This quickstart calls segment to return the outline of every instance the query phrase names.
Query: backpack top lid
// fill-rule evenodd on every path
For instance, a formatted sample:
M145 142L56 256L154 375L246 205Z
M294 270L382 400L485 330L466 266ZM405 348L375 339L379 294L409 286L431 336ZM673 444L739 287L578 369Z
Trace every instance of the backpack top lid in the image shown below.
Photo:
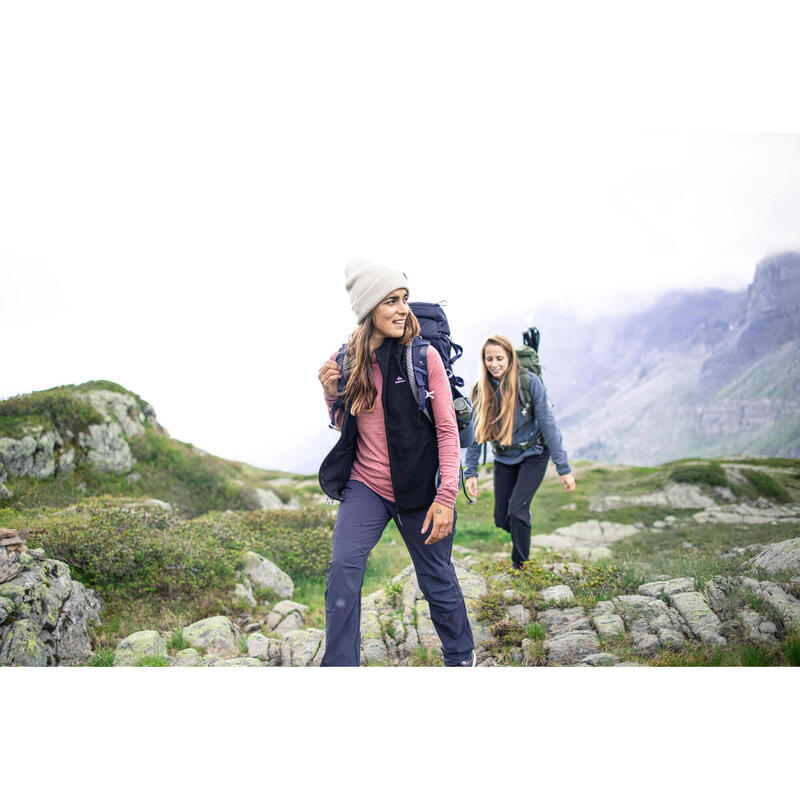
M428 339L427 333L432 335L443 334L449 336L451 331L447 317L441 304L428 302L415 301L408 304L420 324L422 338Z
M434 346L441 358L455 398L461 394L456 390L464 385L464 380L454 374L452 365L463 353L463 348L450 340L450 329L448 320L441 304L415 301L408 304L420 324L420 338Z

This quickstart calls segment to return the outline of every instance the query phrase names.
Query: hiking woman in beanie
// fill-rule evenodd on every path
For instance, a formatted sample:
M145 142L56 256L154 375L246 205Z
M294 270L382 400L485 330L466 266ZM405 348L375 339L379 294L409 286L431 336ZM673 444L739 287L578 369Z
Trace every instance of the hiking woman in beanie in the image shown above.
M552 457L565 492L574 491L575 483L562 443L561 434L551 411L543 384L534 372L520 375L517 355L509 339L499 334L486 339L481 351L481 375L473 390L473 402L476 416L475 441L467 450L465 462L466 489L472 496L478 497L477 479L480 444L491 442L494 453L494 518L496 526L510 532L512 543L512 566L518 570L529 557L531 533L530 505L545 473L548 461ZM520 379L528 381L531 408L524 407Z
M318 374L335 427L341 431L340 438L319 469L320 485L329 497L340 501L333 534L333 550L326 581L326 649L321 666L358 666L360 662L360 629L361 591L368 557L390 519L394 519L414 564L420 588L429 605L432 621L440 639L445 666L475 666L473 639L463 597L451 559L460 455L457 425L449 383L439 354L433 346L427 348L428 385L434 422L421 412L407 377L407 349L419 332L419 325L408 305L408 282L404 273L357 259L346 266L346 287L358 324L348 341L345 364L346 382L342 398L337 391L340 371L334 356L323 364Z

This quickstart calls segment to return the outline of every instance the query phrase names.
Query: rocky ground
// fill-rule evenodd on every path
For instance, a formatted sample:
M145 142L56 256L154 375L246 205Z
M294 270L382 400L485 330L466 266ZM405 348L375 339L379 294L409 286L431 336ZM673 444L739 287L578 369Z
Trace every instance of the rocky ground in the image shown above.
M638 666L665 649L676 653L689 646L727 647L730 639L760 645L777 645L791 630L800 630L800 601L777 582L751 577L748 573L762 571L800 576L800 537L764 547L744 564L742 575L711 580L701 591L692 577L670 577L640 585L636 592L596 603L590 610L576 604L573 590L566 584L555 584L539 591L532 604L516 586L515 576L502 570L487 578L457 559L453 561L465 596L476 645L479 666L497 666L504 663L528 665ZM265 617L265 609L234 621L222 616L205 619L183 628L181 644L188 645L170 654L171 633L152 631L137 632L120 643L114 656L114 666L133 665L150 656L173 666L318 666L324 653L324 631L305 627L306 606L287 600L276 603ZM408 666L440 663L439 642L411 565L383 589L362 598L362 664ZM519 645L499 654L497 632L514 626L526 632ZM491 623L481 613L481 602L492 590L502 596L500 620ZM557 562L563 573L582 570L579 563Z
M518 575L500 567L478 570L455 558L454 563L464 593L473 630L479 667L507 664L530 665L630 666L644 664L659 653L703 645L724 648L732 641L775 646L794 631L800 631L800 602L794 594L800 586L800 537L761 547L752 547L739 575L720 576L699 587L691 576L666 577L640 585L635 593L618 595L587 608L576 603L572 587L558 582L527 595ZM324 653L324 631L306 625L307 607L288 598L272 604L256 605L252 612L234 619L221 615L200 620L177 631L140 630L121 641L113 654L113 666L318 666ZM18 538L5 531L4 564L15 563L15 575L0 585L0 663L32 666L82 664L90 655L89 628L99 621L100 598L69 577L69 568L36 552L19 551ZM424 665L440 663L438 640L411 565L380 590L362 598L362 665ZM254 585L292 595L291 579L264 558L252 553L240 587L252 593ZM580 562L558 561L549 565L563 576L579 575L585 568ZM523 631L518 645L503 648L501 638L510 628ZM494 621L484 613L487 597L495 596ZM604 526L590 526L600 538L604 533ZM473 556L460 547L462 559L473 560ZM6 552L17 547L11 558Z
M753 493L752 473L765 470L780 479L784 467L736 463L700 464L703 469L716 468L725 486L663 480L654 472L607 465L578 466L580 488L565 506L563 496L543 487L538 516L551 514L554 524L532 539L532 559L520 573L510 571L507 540L487 522L491 503L461 509L453 562L463 590L474 635L479 666L622 665L717 663L715 653L747 652L725 663L796 663L800 662L800 503L796 503L798 473L794 463L785 468L788 478L766 488L774 494L784 485L790 493L782 503ZM168 629L137 630L131 624L99 652L92 654L93 628L99 623L102 603L98 595L72 578L67 564L25 547L25 530L0 529L0 665L316 666L325 654L321 596L301 581L300 603L293 578L258 552L247 552L235 583L222 587L236 612L186 617ZM438 640L425 601L401 545L389 533L380 546L385 563L362 600L362 665L413 666L442 664ZM278 477L266 485L275 491L315 491L310 479ZM482 491L491 492L491 474L484 471L479 480Z

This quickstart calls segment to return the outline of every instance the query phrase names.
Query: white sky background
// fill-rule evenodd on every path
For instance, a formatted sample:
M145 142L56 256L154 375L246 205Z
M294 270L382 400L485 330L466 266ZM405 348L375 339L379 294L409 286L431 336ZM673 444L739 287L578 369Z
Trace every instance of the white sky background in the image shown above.
M357 254L407 271L415 299L446 300L453 327L532 306L557 305L585 317L637 308L668 288L745 288L760 257L800 245L800 135L753 135L796 131L795 43L794 26L782 22L787 3L729 6L671 3L667 19L630 3L571 5L560 10L528 4L405 3L391 11L380 3L104 3L4 5L0 11L0 256L0 397L103 377L121 383L150 401L171 435L219 455L270 468L301 469L324 456L326 421L316 374L320 363L346 338L354 323L344 288L344 263Z

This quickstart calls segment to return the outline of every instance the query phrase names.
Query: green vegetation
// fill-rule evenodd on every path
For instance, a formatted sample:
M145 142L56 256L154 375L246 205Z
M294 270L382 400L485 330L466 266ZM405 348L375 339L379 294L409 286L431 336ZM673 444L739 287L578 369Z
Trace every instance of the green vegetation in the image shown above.
M525 627L525 636L537 641L545 639L546 631L542 624L535 621L530 621Z
M69 564L73 577L99 592L106 605L102 627L96 632L95 643L98 647L110 646L131 633L144 628L173 629L170 646L183 649L181 627L205 616L235 612L231 591L248 549L264 555L294 577L300 590L295 597L303 603L302 590L312 588L321 608L325 572L330 558L332 519L326 510L312 510L215 513L187 521L168 509L108 498L85 500L71 508L56 510L26 518L32 530L28 537L29 547L43 547L47 555ZM27 527L19 512L0 512L0 525L5 525L10 513L18 527Z
M184 637L182 628L179 628L171 632L170 638L168 642L168 648L178 651L191 647L191 645Z
M783 656L788 664L792 666L800 666L800 634L792 633L784 639L781 647Z
M144 402L139 395L114 382L106 380L92 380L73 387L69 385L58 387L60 389L74 389L78 391L86 392L94 390L103 390L128 395L134 398L141 403Z
M714 462L708 462L700 464L692 463L675 467L669 474L669 479L678 482L704 484L710 486L728 486L728 480L723 468Z
M86 666L103 667L113 667L114 649L113 647L103 647L98 649L94 656L86 663Z
M785 487L774 477L760 470L746 470L745 474L747 478L756 490L759 495L779 503L785 503L790 502L791 498Z
M523 564L523 568L517 572L511 572L512 585L515 590L528 600L532 607L545 607L541 600L537 601L535 596L544 588L551 585L568 585L575 595L575 601L569 601L570 605L581 604L588 608L592 607L599 601L608 600L617 595L633 592L640 583L640 573L624 564L614 563L605 560L594 563L581 564L580 567L556 571L557 562L568 560L556 554L550 557L555 563L540 564L535 557Z
M168 657L160 656L145 656L136 663L136 667L168 667L172 664Z
M765 544L783 540L797 534L789 527L767 523L758 525L736 526L718 524L678 524L672 528L655 534L643 532L614 543L611 548L616 562L640 564L642 582L655 579L657 575L686 576L694 577L699 588L716 575L728 575L737 573L742 562L751 556L725 557L724 553L735 547L745 547L751 544ZM684 542L692 546L685 547Z
M388 599L392 606L396 607L399 605L402 592L403 586L400 582L392 581L387 581L384 587L384 591Z
M655 666L692 666L731 667L736 666L753 667L776 666L786 663L782 657L780 647L760 645L739 641L732 641L726 648L716 647L712 648L698 643L687 643L680 652L664 650L648 661Z
M420 644L412 654L411 661L411 666L442 666L443 662L440 654L432 649L428 650L424 645Z
M217 584L231 581L235 573L237 554L224 546L224 533L201 523L191 523L181 519L170 510L149 506L119 505L109 500L87 500L75 508L54 513L31 534L28 541L31 546L41 546L49 556L65 561L79 580L96 589L104 596L117 596L120 600L137 598L149 594L165 596L189 596Z
M714 459L716 461L731 464L761 466L776 469L789 469L796 468L798 463L797 459L773 457L750 457L737 456L729 458Z
M331 520L326 511L312 510L215 513L193 520L184 520L169 509L132 503L86 500L73 509L55 512L29 535L30 546L42 546L49 556L63 560L76 570L79 578L105 595L112 594L131 599L149 594L159 594L166 597L189 596L205 588L231 584L247 549L261 553L289 573L302 577L323 575L330 557Z
M175 505L188 516L195 516L210 510L238 509L243 507L240 498L240 487L233 483L219 468L217 460L198 452L190 445L180 443L149 428L143 436L132 438L130 442L131 451L137 462L137 469L143 477L136 489L144 495L156 496Z
M76 396L73 387L58 387L49 390L16 396L0 402L0 436L18 438L24 436L28 427L41 426L46 429L55 429L62 437L88 430L89 425L104 422L103 418L89 402Z

